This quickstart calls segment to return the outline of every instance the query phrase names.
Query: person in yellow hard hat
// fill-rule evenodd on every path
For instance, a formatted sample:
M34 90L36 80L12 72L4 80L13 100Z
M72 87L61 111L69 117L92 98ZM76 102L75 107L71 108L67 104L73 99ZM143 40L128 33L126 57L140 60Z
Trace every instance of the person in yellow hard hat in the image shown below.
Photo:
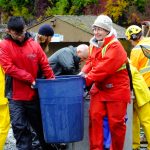
M0 65L0 90L1 88L0 93L0 150L4 150L3 149L7 136L10 126L10 120L9 109L8 102L7 98L4 97L4 93L5 79L4 73Z
M150 87L150 60L147 56L142 48L143 47L147 49L147 50L150 49L150 38L148 37L143 37L142 34L142 30L139 26L135 25L132 25L128 27L125 34L127 38L131 43L134 47L131 51L130 57L131 63L133 66L137 68L137 69L142 75L148 87L149 89ZM147 98L147 102L145 102L146 100L146 98L140 98L140 101L137 103L138 102L134 101L134 108L132 109L136 110L133 115L133 149L139 149L140 147L140 122L144 130L148 144L148 145L147 149L150 150L150 110L149 112L150 104L150 96L148 97ZM136 93L136 97L137 95L139 93ZM141 105L138 104L140 103Z

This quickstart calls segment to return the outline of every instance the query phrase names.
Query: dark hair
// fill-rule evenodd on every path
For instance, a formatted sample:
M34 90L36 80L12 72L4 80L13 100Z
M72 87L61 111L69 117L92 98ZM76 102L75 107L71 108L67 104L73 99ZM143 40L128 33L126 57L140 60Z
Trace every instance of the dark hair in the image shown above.
M25 26L25 22L23 18L19 16L13 16L8 20L7 27L7 28L15 31L19 33L23 32Z
M51 36L51 38L54 34L54 31L52 27L48 24L43 24L45 25L40 26L38 33L38 34L47 36Z

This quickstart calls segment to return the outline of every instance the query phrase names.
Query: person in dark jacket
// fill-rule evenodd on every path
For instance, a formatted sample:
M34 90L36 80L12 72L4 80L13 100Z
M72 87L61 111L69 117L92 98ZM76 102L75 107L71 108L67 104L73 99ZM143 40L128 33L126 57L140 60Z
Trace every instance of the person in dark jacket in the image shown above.
M76 47L70 46L62 48L57 51L52 55L48 58L50 66L51 66L53 70L55 75L74 75L79 73L80 69L80 65L81 61L85 61L88 56L89 47L85 44L82 44Z
M53 148L49 146L50 145L45 143L44 138L42 125L41 118L39 102L36 90L32 88L35 84L35 80L36 80L39 69L41 69L44 77L47 79L54 78L54 74L49 64L46 56L39 44L33 40L28 32L25 31L25 23L22 17L16 17L12 16L9 20L7 26L7 34L4 40L0 44L0 63L4 70L6 75L10 77L6 81L6 95L9 100L12 127L15 139L16 139L16 146L18 150L33 150L32 145L32 140L31 131L29 125L35 130L40 142L41 146L43 150L49 150Z

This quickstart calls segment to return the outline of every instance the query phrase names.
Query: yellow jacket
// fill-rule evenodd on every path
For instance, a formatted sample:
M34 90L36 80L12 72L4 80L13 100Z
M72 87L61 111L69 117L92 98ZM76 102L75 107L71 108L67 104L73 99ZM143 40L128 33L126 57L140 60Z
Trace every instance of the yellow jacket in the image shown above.
M131 71L132 77L132 81L135 95L137 103L137 104L139 107L142 106L147 103L150 102L150 91L143 77L138 71L137 69L130 64Z
M130 59L132 63L133 66L137 68L137 69L143 76L148 86L149 88L150 86L150 59L149 59L144 55L140 46L141 45L142 45L147 48L150 49L150 37L143 37L140 41L132 50L130 55Z
M3 105L8 103L7 97L6 99L5 97L5 92L4 94L5 90L5 76L2 68L0 65L0 105Z

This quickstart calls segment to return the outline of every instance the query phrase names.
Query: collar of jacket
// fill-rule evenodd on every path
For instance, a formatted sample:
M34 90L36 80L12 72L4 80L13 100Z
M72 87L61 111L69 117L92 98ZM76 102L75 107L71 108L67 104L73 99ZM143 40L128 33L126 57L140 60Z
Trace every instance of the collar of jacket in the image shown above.
M111 36L105 38L102 46L103 47L109 43L109 42L115 38L115 35L111 35Z
M28 32L26 32L25 35L25 37L23 41L22 42L15 40L8 34L4 37L4 39L8 39L13 41L14 42L18 45L21 46L30 38L32 38L31 34Z
M90 44L98 48L101 47L103 47L108 44L111 40L115 38L115 35L113 35L105 37L103 41L99 42L100 41L97 41L95 37L92 37L90 41Z

